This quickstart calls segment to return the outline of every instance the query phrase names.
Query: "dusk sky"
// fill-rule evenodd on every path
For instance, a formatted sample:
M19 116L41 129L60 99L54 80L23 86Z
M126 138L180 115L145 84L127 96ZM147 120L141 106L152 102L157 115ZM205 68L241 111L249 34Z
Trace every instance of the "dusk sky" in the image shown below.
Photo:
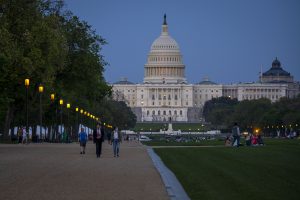
M269 69L273 60L278 57L284 69L293 75L295 80L300 81L300 0L183 0L65 0L66 8L70 10L81 19L86 21L109 43L103 47L102 53L109 64L105 69L105 79L110 83L116 82L122 77L127 77L129 81L136 83L142 83L144 76L144 67L152 42L160 35L163 16L166 12L169 29L169 34L178 42L183 58L183 62L186 67L185 72L188 83L197 83L207 76L212 81L219 83L232 83L257 81L262 66L263 72Z

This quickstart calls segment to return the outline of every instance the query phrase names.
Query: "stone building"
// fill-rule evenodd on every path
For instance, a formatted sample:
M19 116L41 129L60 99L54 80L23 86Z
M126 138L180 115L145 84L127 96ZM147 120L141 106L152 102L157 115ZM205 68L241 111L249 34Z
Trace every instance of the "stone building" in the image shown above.
M261 81L257 83L244 83L228 85L218 84L210 81L206 78L202 81L196 84L189 84L186 79L185 74L185 66L182 59L182 55L178 44L169 34L166 17L165 15L162 27L161 35L152 43L144 69L144 79L143 83L135 84L124 78L113 84L113 99L120 101L125 101L127 105L131 107L136 116L138 121L155 121L198 122L201 118L202 109L206 101L219 97L224 96L232 98L237 98L239 101L247 99L267 98L274 102L284 96L293 97L299 94L299 83L295 83L292 76L281 68L280 62L276 59L272 64L272 68L260 77Z

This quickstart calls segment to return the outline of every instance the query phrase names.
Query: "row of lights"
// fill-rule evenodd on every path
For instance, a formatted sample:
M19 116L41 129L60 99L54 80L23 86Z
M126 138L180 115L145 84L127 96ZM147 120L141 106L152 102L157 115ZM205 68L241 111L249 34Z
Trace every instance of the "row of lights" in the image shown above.
M290 127L290 128L294 127L298 127L300 125L296 124L294 125L291 124L287 125L275 125L269 126L271 125L262 127L265 129L268 128L266 129L275 128L286 128ZM253 128L253 126L247 126L247 128Z
M83 110L84 109L80 109L80 111L79 111L79 107L75 107L75 111L78 112L80 112L80 114L82 114L96 121L99 121L100 119L100 118L88 112ZM30 79L25 79L25 86L28 90L28 88L30 84ZM40 84L38 88L39 93L43 93L44 89L43 85ZM51 95L50 93L50 98L52 102L55 100L55 95L53 92ZM59 103L62 107L64 103L63 99L60 99L59 102ZM108 128L112 128L112 126L108 124L104 123L104 127L105 126ZM71 104L69 103L67 103L66 106L69 110L71 108Z

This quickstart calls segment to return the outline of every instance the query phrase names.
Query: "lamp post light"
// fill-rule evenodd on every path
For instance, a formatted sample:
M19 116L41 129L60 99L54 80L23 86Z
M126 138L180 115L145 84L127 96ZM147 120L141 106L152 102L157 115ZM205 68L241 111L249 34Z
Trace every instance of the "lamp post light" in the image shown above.
M51 134L52 132L51 137L51 138L53 138L53 133L55 133L55 128L56 116L55 118L56 111L56 107L54 103L55 99L55 94L53 93L51 94L50 95L50 99L52 103L55 107L55 113L52 118L53 118L53 125L51 129ZM48 135L48 139L49 141L53 141L51 140L53 139L50 140L50 132Z
M66 133L67 131L66 135L67 134L66 142L70 141L69 140L69 135L71 135L72 137L71 129L69 121L69 112L71 105L72 104L68 103L66 104L67 110L67 126Z
M38 88L38 90L40 94L40 131L39 140L41 140L42 134L42 94L44 90L44 88L42 84L40 84Z
M26 135L29 134L28 125L28 90L30 83L30 79L25 79L26 94Z
M79 117L78 119L79 108L77 107L75 108L76 114L76 125L75 132L76 130L76 135L74 135L74 140L75 138L75 136L78 134L79 130Z
M82 126L82 116L84 112L84 110L82 108L80 111L81 116L80 114L80 129Z
M60 99L59 103L61 108L60 113L60 125L61 123L60 128L60 133L62 136L62 131L63 121L62 116L63 118L63 102L64 104L63 99Z

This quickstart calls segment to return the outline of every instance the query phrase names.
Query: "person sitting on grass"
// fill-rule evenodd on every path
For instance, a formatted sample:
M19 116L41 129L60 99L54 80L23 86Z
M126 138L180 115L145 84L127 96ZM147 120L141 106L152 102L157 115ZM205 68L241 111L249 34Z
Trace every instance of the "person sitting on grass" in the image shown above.
M264 145L264 143L261 135L258 135L257 140L258 145Z
M245 139L246 145L247 146L251 146L251 143L252 135L250 132L246 137Z
M229 136L227 136L225 140L225 146L231 146L232 144Z
M257 138L258 139L257 135L254 134L252 137L251 142L252 147L253 146L257 146L258 144Z

